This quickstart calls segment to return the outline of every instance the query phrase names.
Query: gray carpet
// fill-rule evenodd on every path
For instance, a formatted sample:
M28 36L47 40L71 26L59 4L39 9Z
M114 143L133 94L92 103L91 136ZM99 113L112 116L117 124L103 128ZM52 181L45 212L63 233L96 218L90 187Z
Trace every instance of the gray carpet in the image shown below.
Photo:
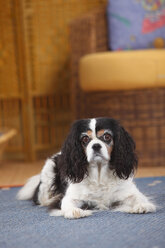
M8 190L0 190L0 248L27 248L25 247L37 248L103 248L165 248L165 177L159 177L155 178L146 178L136 179L136 183L141 191L147 195L153 197L155 202L160 206L156 213L148 214L130 214L107 211L97 212L91 216L83 219L73 220L67 220L62 217L49 217L46 208L41 208L37 206L33 206L31 201L18 201L14 198L19 188L12 188Z

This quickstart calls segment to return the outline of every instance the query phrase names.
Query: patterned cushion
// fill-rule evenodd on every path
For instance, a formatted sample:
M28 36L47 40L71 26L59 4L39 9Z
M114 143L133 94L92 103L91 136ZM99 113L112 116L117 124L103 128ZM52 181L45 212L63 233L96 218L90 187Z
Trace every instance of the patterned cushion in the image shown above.
M133 49L156 48L165 48L165 0L109 0L108 7L107 12L108 10L109 35L109 45L111 50L129 50Z

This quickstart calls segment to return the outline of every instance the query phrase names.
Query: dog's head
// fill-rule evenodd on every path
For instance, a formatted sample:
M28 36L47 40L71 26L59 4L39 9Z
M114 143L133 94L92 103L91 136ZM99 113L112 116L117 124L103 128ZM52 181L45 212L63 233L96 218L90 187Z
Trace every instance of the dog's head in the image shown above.
M84 176L88 174L88 166L94 166L99 163L100 165L104 165L105 163L109 163L109 168L114 171L119 178L127 179L131 173L133 173L135 168L137 165L137 160L135 152L135 144L133 140L126 130L119 124L119 122L111 118L97 118L93 119L85 119L76 121L72 126L71 130L62 148L62 153L60 159L60 170L63 177L69 177L71 181L75 182L79 182L83 180Z

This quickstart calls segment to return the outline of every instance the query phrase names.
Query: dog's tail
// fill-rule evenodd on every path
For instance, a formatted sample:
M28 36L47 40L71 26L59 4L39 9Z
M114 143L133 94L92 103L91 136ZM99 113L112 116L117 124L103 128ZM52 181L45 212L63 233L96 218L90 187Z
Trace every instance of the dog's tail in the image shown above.
M40 174L39 174L37 175L36 175L30 178L27 182L20 190L17 195L17 199L20 200L28 200L32 199L36 189L40 182Z

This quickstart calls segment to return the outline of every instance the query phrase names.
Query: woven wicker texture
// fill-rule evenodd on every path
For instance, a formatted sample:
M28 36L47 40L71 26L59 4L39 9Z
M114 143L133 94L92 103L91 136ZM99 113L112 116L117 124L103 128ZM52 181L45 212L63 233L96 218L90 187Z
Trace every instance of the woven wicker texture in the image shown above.
M84 13L99 6L105 5L106 0L94 0L90 1L86 0L70 0L66 1L62 0L6 0L1 2L0 7L0 24L1 28L0 43L0 128L5 126L14 128L18 130L18 135L11 141L7 151L6 157L29 159L34 159L37 157L44 157L59 149L68 131L71 119L70 114L70 67L69 63L70 55L70 51L68 37L69 30L68 25L71 20Z
M8 143L10 139L14 137L16 134L16 130L12 129L2 129L4 130L0 129L0 163L1 161L4 150Z
M86 54L107 50L107 34L106 13L104 8L93 12L92 13L72 22L71 27L71 32L70 36L72 52L72 88L74 92L72 96L72 107L73 119L103 116L109 116L118 119L130 133L131 133L135 140L137 145L137 151L140 161L140 166L165 166L165 88L137 90L121 91L114 91L86 93L82 92L79 86L78 64L81 57Z

